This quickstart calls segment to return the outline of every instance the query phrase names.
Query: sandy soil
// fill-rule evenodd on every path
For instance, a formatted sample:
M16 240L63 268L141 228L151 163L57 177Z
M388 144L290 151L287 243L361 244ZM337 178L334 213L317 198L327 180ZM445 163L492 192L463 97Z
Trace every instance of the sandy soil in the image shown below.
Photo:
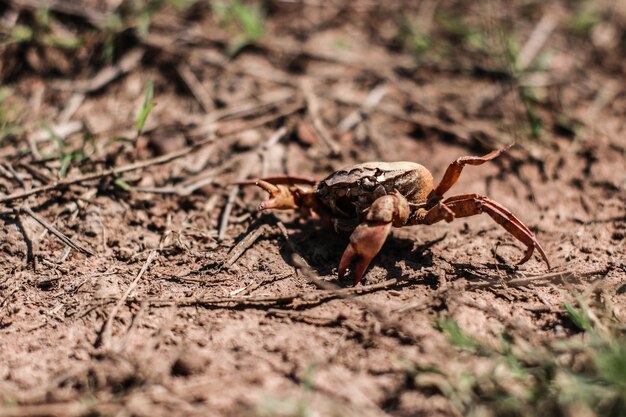
M440 416L459 415L459 406L432 381L412 378L412 369L436 367L458 375L487 367L485 357L461 355L441 330L440 318L451 318L483 345L497 347L504 331L518 342L540 347L579 334L562 309L579 294L613 305L616 321L626 322L625 261L626 197L624 64L593 41L572 40L563 28L571 10L556 6L557 27L541 50L550 52L550 61L522 81L540 85L532 110L542 126L539 137L533 140L517 80L498 73L499 59L464 49L452 59L426 59L416 65L410 50L399 46L392 24L399 10L367 4L345 8L306 6L306 14L288 2L270 2L264 39L227 61L228 33L206 6L183 13L166 8L154 15L148 36L117 40L116 61L137 54L120 75L98 85L97 73L106 69L88 49L102 46L89 37L89 17L58 12L58 33L87 31L87 45L74 52L29 43L6 46L0 67L13 94L3 102L20 109L20 121L28 131L0 141L0 198L55 182L61 165L58 146L41 129L41 120L56 129L79 121L76 131L61 135L72 152L89 136L84 155L70 163L66 178L172 155L171 161L1 202L0 255L0 415L269 415ZM433 225L395 229L358 287L337 279L337 265L349 238L295 212L257 212L255 208L265 196L253 187L232 191L230 181L286 173L321 178L346 165L371 160L412 160L427 166L438 180L455 157L483 154L516 138L517 145L499 159L479 167L468 167L448 195L479 193L508 206L539 238L553 266L549 272L538 256L520 267L514 266L524 247L486 215ZM515 35L522 46L545 13L529 13L519 5ZM154 108L135 141L135 124L148 79L154 80ZM30 22L34 13L19 0L2 11ZM92 254L70 248L36 220L37 216ZM369 108L363 104L383 87L386 94ZM349 130L339 129L350 114L361 116ZM462 12L462 6L443 3L439 7ZM611 23L623 31L626 17Z

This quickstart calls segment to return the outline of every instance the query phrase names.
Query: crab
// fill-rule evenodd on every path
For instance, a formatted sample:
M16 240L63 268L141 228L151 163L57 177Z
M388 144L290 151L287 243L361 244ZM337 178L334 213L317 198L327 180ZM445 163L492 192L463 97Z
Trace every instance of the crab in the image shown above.
M466 165L481 165L497 157L509 149L510 145L482 156L463 156L451 163L437 186L433 187L433 176L427 168L415 162L365 162L334 172L321 181L295 176L280 176L242 182L238 184L254 184L269 193L269 198L259 205L259 210L299 210L306 215L315 215L333 226L336 231L352 231L348 245L341 258L338 270L339 279L343 278L353 263L353 285L358 285L372 260L381 249L392 227L399 227L415 225L430 225L442 221L450 222L455 219L485 213L527 247L524 254L517 264L528 262L536 248L549 270L550 266L546 253L533 233L511 211L492 199L476 194L465 194L444 198L444 194L455 184Z

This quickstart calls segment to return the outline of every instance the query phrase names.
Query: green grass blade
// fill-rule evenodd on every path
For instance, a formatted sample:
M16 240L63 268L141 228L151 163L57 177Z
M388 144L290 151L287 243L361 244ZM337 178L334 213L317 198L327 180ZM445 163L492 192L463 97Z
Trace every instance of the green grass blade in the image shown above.
M139 113L136 124L137 132L137 136L141 135L146 121L151 111L155 106L153 102L154 85L152 80L149 80L147 84L144 96L144 100Z

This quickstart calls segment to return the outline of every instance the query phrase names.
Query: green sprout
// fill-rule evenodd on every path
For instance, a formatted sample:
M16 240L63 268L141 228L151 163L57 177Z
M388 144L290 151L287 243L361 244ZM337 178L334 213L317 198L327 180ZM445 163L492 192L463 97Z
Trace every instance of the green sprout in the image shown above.
M231 33L233 37L228 42L227 52L230 57L234 57L238 53L244 48L259 41L263 37L265 32L264 26L265 13L260 3L250 5L246 4L239 0L228 0L227 2L221 1L217 1L212 4L214 12L221 26Z

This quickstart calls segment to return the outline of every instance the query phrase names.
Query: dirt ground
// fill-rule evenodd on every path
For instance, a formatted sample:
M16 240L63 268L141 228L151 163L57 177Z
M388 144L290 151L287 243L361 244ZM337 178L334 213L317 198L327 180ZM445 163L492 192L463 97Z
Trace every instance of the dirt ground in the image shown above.
M1 35L0 82L0 416L53 415L174 416L364 416L617 415L626 410L626 387L615 382L617 406L579 396L559 375L604 375L601 362L583 367L594 334L612 334L611 345L625 354L626 304L626 8L622 2L456 1L375 2L365 1L165 2L8 0L0 3ZM233 181L285 174L322 178L337 169L364 161L417 161L430 169L437 181L457 156L484 154L516 140L516 146L492 162L467 169L447 195L479 193L510 208L537 235L552 265L550 271L536 254L524 265L514 266L524 247L486 215L435 224L394 229L359 286L337 278L337 266L349 238L295 212L257 212L256 207L266 196L254 187L228 187ZM512 374L511 357L530 377ZM530 395L531 387L545 388L545 397ZM533 372L548 368L543 379Z

